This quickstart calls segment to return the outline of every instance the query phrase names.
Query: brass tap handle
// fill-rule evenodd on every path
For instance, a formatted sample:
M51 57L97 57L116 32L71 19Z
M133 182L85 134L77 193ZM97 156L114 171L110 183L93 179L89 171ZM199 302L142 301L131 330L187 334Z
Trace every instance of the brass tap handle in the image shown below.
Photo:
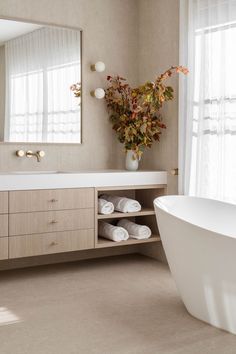
M45 152L41 150L39 151L37 151L36 154L41 158L45 156Z
M52 219L51 224L55 224L59 222L55 220L53 220Z
M171 172L172 175L177 176L179 173L178 168L174 168L176 169L172 169Z
M33 151L29 150L27 151L26 152L26 157L29 158L33 157L34 155Z
M23 150L17 150L16 152L16 156L19 157L24 157L25 153Z

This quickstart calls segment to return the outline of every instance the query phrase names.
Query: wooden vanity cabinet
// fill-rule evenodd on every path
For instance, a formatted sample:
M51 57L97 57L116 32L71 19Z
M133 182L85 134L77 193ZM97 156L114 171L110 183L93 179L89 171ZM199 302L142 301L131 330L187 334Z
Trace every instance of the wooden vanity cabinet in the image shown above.
M0 260L8 259L8 192L0 192Z
M77 189L38 190L28 191L9 191L9 258L16 258L57 253L75 251L94 248L95 239L94 230L94 188L81 188Z
M166 184L153 185L148 184L138 186L106 187L96 188L90 187L66 189L32 190L0 192L0 260L45 255L51 254L93 249L106 248L117 246L134 245L156 242L160 241L153 204L153 200L158 196L166 194ZM149 239L143 240L138 240L130 238L126 241L118 242L113 242L109 240L98 237L98 225L100 221L105 220L114 224L121 218L127 218L138 223L148 225L151 229L152 235ZM98 214L97 202L99 195L104 193L110 193L128 197L139 201L142 206L142 210L134 213L123 213L115 212L109 215L104 215Z

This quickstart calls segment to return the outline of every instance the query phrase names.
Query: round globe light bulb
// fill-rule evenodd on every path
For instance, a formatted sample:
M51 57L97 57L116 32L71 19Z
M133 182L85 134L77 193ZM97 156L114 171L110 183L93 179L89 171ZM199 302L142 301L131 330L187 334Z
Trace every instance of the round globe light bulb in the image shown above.
M98 72L103 72L105 69L105 64L103 62L99 61L96 63L95 64L95 71Z
M97 99L101 99L105 97L105 93L104 89L100 88L96 88L94 91L94 95Z

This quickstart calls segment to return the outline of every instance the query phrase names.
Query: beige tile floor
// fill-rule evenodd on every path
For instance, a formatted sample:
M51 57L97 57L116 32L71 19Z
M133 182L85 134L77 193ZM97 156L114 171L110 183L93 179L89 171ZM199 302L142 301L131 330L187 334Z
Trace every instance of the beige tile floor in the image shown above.
M0 354L160 354L236 354L236 336L218 330L191 317L186 311L177 293L175 285L166 266L144 256L132 255L67 264L48 266L21 270L7 271L0 273Z

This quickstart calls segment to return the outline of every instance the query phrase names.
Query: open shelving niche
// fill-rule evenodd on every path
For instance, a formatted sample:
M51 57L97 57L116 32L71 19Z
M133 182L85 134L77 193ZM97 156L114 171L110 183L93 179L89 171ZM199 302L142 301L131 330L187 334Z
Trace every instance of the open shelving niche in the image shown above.
M123 187L104 187L95 189L95 248L102 248L119 246L151 243L156 242L160 242L160 238L156 220L153 202L155 198L166 194L167 185L163 184L161 185L130 186ZM113 223L122 218L129 218L130 220L150 227L152 231L152 235L149 239L139 240L133 239L129 239L126 241L116 242L102 238L98 236L98 226L99 220L103 220L110 221ZM132 213L127 213L115 212L111 214L107 215L98 214L98 196L105 193L114 194L114 195L123 196L134 199L138 200L142 207L141 211Z

